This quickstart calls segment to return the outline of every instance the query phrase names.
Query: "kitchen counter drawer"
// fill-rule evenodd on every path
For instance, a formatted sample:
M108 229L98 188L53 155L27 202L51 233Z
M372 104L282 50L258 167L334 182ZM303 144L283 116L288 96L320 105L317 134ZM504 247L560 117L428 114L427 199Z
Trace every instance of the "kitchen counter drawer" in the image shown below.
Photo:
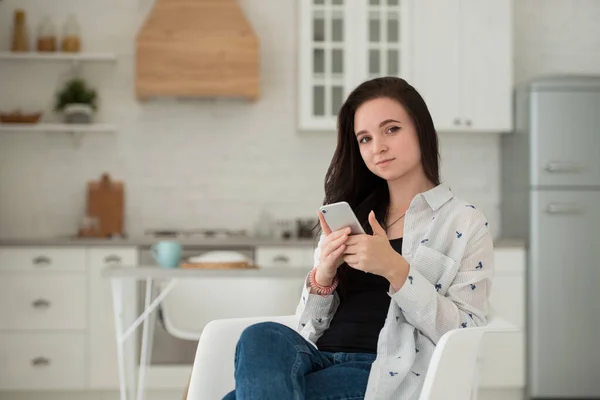
M30 329L63 330L82 330L86 328L86 278L84 274L16 274L0 273L0 330L26 330Z
M86 267L86 252L85 248L47 247L0 247L0 271L25 271L29 270L44 271L85 271Z
M260 268L283 267L303 268L310 270L313 266L313 258L314 250L310 247L257 247L256 252L256 263Z
M15 390L26 389L30 390L51 389L84 389L86 380L85 349L85 338L83 333L0 333L0 390Z

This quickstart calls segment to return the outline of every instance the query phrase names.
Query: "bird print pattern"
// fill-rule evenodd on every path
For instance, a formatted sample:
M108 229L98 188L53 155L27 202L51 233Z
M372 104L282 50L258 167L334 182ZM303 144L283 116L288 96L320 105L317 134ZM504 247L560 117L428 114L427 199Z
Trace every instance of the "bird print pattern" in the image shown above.
M481 326L486 320L486 303L488 296L488 282L493 277L493 243L486 218L475 205L455 199L446 187L431 189L439 192L416 197L406 214L406 231L411 232L404 244L407 260L411 266L404 286L400 289L390 288L391 307L388 311L393 319L387 319L382 331L385 337L393 337L378 354L378 378L369 381L366 399L386 398L406 400L410 397L395 396L396 393L415 393L422 384L426 369L437 342L447 330ZM307 285L300 299L300 322L306 323L306 328L301 330L301 335L314 344L333 316L339 300L336 296L330 296L332 301L328 303L320 297L309 294L310 289ZM319 261L319 253L315 253L315 266ZM402 345L414 339L413 346ZM453 308L453 312L447 314L443 311ZM455 272L460 273L460 280L456 279ZM323 317L321 324L317 323L318 317ZM405 329L411 324L415 329Z

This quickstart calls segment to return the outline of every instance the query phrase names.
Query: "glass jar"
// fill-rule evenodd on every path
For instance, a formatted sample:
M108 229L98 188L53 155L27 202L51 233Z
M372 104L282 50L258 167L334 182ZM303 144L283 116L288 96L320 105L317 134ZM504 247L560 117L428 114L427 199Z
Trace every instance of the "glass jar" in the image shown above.
M81 30L79 25L74 14L70 14L64 26L61 46L61 50L64 52L76 53L81 51L81 41L80 36Z
M55 52L57 49L57 40L56 29L50 17L46 16L42 20L38 28L37 47L37 52Z

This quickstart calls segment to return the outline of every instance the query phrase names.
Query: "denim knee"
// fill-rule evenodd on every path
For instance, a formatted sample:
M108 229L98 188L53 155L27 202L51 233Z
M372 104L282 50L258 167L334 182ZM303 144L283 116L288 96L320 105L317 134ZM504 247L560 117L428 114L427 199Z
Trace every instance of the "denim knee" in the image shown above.
M252 325L245 328L240 337L239 342L246 343L256 343L260 341L264 341L267 343L271 343L270 337L274 334L280 334L289 329L291 329L281 324L273 322L261 322Z

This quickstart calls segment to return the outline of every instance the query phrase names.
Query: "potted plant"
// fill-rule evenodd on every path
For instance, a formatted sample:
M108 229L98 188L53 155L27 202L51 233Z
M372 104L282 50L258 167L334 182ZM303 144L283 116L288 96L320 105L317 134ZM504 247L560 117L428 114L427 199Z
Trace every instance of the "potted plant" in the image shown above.
M79 78L68 80L62 89L57 93L56 98L55 111L62 112L66 123L91 123L93 114L97 109L97 95L96 90L87 86L84 80Z

